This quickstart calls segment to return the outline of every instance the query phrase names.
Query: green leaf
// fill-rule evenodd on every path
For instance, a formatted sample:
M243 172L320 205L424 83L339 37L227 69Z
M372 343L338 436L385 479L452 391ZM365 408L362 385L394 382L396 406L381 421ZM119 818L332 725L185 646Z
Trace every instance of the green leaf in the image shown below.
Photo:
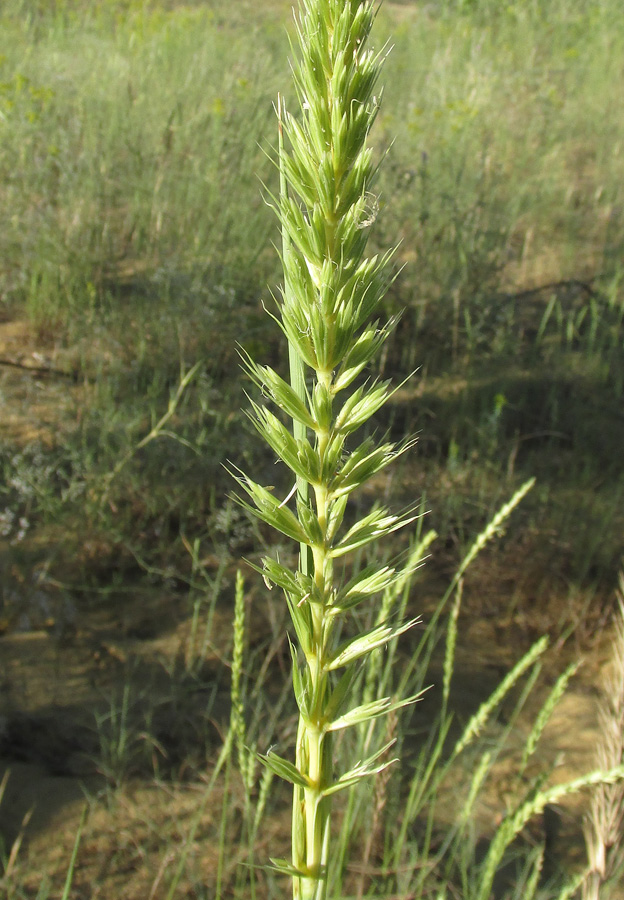
M309 338L308 316L310 310L316 302L316 288L305 259L300 252L291 247L287 258L282 261L286 278L291 283L293 290L282 294L284 303L280 311L284 322L289 321L299 336Z
M333 541L342 523L346 509L348 498L346 494L341 497L334 500L330 501L327 519L326 536L326 540L329 544Z
M259 485L243 473L239 476L230 470L228 470L232 476L250 497L255 505L255 509L239 497L234 498L241 506L283 534L300 543L308 543L308 537L305 531L293 513L281 503L265 488Z
M386 566L379 568L378 564L374 563L366 567L350 580L338 593L332 606L332 612L335 607L336 612L346 610L356 605L368 596L378 593L390 587L396 581L396 571L394 567Z
M301 714L305 719L309 719L309 709L308 702L310 695L308 680L308 669L301 670L298 662L297 651L289 637L289 644L292 662L292 670L293 688L297 704Z
M420 698L421 693L405 699L394 702L388 697L382 698L366 703L354 708L326 725L326 730L332 732L366 722L370 721L378 717L412 704Z
M388 274L389 265L396 250L392 249L384 254L380 260L376 257L364 261L364 264L372 264L373 273L371 277L360 279L354 291L354 305L356 302L356 309L354 317L354 327L359 328L367 321L377 308L381 299L384 295L391 280Z
M336 718L349 694L352 683L355 676L356 666L348 666L338 681L331 694L327 702L325 709L325 716L328 721L332 721Z
M289 416L309 428L313 428L315 423L309 411L290 385L285 381L270 367L256 364L249 355L242 351L243 363L251 379L259 387Z
M284 153L282 157L282 163L285 176L290 188L293 188L307 206L313 204L318 192L318 188L314 176L314 169L311 168L305 169L300 165L297 156Z
M300 178L305 177L313 178L316 171L316 164L311 152L306 136L299 123L290 113L287 113L283 121L284 132L291 146L292 160ZM312 205L316 196L316 192L311 198L311 202L308 202L306 198L302 197L308 205ZM284 158L288 159L288 154L284 153Z
M332 397L327 387L319 381L315 385L312 398L312 408L318 428L324 431L328 431L332 423Z
M293 864L286 860L282 859L270 858L271 865L264 867L277 872L288 877L295 878L305 878L309 877L309 873L307 869L298 869Z
M323 791L323 796L329 796L337 792L348 788L360 781L362 779L379 773L399 760L396 758L388 759L380 763L376 762L395 744L394 740L388 743L369 758L359 763L352 769L345 773L332 785Z
M311 508L297 497L297 511L301 525L305 531L307 543L312 546L321 546L323 543L323 532L321 528L317 517Z
M265 580L268 579L277 586L288 592L298 596L300 592L302 597L304 592L303 586L291 570L283 566L276 560L270 557L265 557L262 561L262 567L258 566L253 563L249 563L254 569L262 575Z
M340 153L342 166L346 167L347 173L340 187L339 203L336 214L343 216L362 194L368 184L372 182L373 162L373 152L371 147L363 147L355 157L348 158L347 135L339 134L338 139L341 144Z
M296 604L304 599L308 599L312 602L322 602L322 597L311 576L305 575L299 571L293 572L271 557L265 557L262 561L262 566L257 565L249 560L246 560L247 564L262 576L265 582L271 582L285 591Z
M382 407L388 398L388 388L391 382L389 380L374 386L364 385L354 392L344 404L339 413L334 424L335 430L347 434L356 430Z
M326 371L332 368L332 334L326 319L319 307L315 306L309 312L309 324L311 340L313 345L317 360L317 369Z
M297 441L297 454L300 465L302 469L309 473L307 480L310 485L317 485L321 483L322 477L321 464L319 455L315 449L313 449L309 441L306 439Z
M418 517L412 509L402 516L391 515L384 507L373 510L353 526L331 550L332 557L337 558L370 542L399 529L412 522Z
M319 484L320 474L320 460L307 440L296 440L291 433L279 420L275 415L268 410L250 401L255 414L255 418L251 417L254 425L259 432L276 454L295 474L311 484Z
M326 670L331 671L346 665L367 654L372 650L396 638L414 626L420 620L413 619L397 627L385 625L378 626L345 642L338 648L326 666Z
M267 755L258 754L258 759L277 776L296 786L304 788L309 787L309 782L303 774L299 772L295 765L271 751Z
M320 267L323 260L322 244L319 233L307 219L297 203L292 199L282 197L278 213L282 226L291 242L309 262Z
M326 725L326 730L332 732L370 721L388 712L391 706L391 701L389 697L381 698L380 699L363 704L350 710L341 716Z
M305 364L314 369L318 369L318 363L312 342L311 342L307 325L303 329L298 326L296 319L286 307L282 307L282 320L280 327L288 341L294 347ZM294 284L293 290L301 292L298 284Z
M321 474L321 478L324 483L329 483L338 470L343 454L345 439L345 435L333 433L326 447L323 459Z
M390 443L375 447L372 440L368 439L350 454L342 467L331 481L329 489L333 497L338 496L344 493L349 493L356 489L400 456L414 445L415 441L407 441L400 446Z
M286 596L287 603L295 631L300 645L305 656L308 657L312 654L314 632L309 603L304 602L295 603L289 595Z

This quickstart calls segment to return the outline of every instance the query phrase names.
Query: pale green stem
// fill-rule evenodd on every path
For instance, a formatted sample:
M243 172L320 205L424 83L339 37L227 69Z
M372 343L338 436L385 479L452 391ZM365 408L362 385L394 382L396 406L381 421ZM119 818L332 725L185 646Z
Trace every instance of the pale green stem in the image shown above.
M324 731L324 712L329 692L329 677L325 669L329 631L326 625L325 602L311 604L314 639L314 652L307 660L313 694L317 700L311 714L312 722L307 722L301 716L299 727L301 750L298 754L297 765L308 765L300 769L309 780L309 786L303 791L295 791L295 813L303 816L305 823L305 866L310 875L307 879L294 879L294 900L323 900L326 896L326 879L328 859L328 836L330 825L330 800L322 797L322 791L332 783L333 773L330 736ZM314 579L321 595L326 596L332 574L326 546L324 542L313 549ZM327 484L314 485L317 516L322 533L326 534L329 500ZM316 434L319 457L322 462L329 440L330 430L318 428ZM326 388L331 388L331 376L317 371L317 378ZM301 867L302 860L295 857L294 862L297 867Z
M300 715L297 738L296 767L309 778L310 787L303 789L295 787L293 795L293 864L300 869L304 868L311 873L310 877L293 879L293 895L296 900L323 900L325 895L323 871L327 864L327 841L323 839L328 827L326 809L329 801L323 801L321 794L324 785L323 770L327 768L327 763L323 764L323 732L318 729L312 730ZM327 677L323 672L323 610L315 606L312 610L314 625L314 643L316 655L308 661L312 683L316 683L319 697L325 693L323 682ZM289 341L289 361L291 385L302 401L306 402L304 367L295 347ZM280 174L280 196L286 196L287 186L283 165L282 100L278 98ZM285 266L285 294L289 299L291 288L286 271L291 247L286 231L282 228L282 249ZM305 544L300 545L300 570L306 576L311 570L310 548ZM309 483L304 479L297 476L297 493L302 502L307 503L309 498ZM306 438L306 427L295 420L293 424L293 436L300 441ZM320 561L314 558L315 579L318 584L324 570L324 552ZM325 492L322 529L326 520L326 490ZM301 846L298 835L305 833L305 848Z

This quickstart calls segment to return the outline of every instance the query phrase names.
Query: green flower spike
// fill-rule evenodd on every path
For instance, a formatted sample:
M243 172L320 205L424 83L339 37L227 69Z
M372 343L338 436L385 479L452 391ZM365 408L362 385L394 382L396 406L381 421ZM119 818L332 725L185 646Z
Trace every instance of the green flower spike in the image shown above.
M350 496L412 445L353 440L353 436L388 400L391 390L387 382L354 383L379 351L395 323L380 324L375 318L390 279L391 251L381 256L365 257L368 232L376 214L373 159L367 140L379 107L377 84L384 54L366 49L375 9L369 0L301 0L297 23L298 60L293 69L299 112L295 118L278 98L280 195L273 203L281 225L284 280L277 319L289 343L290 384L272 369L245 358L248 374L279 414L253 402L251 415L257 430L293 475L297 489L284 501L243 473L234 474L245 496L240 502L273 528L300 545L299 568L294 573L274 559L264 559L262 572L266 582L284 589L299 649L292 648L293 684L300 715L294 764L271 752L262 760L275 773L293 785L292 862L272 860L274 867L292 879L295 900L322 900L326 898L331 796L388 766L387 747L337 777L333 772L332 733L367 722L416 700L384 698L349 708L349 696L357 666L369 653L400 635L415 623L384 624L340 643L335 626L347 611L393 584L399 574L392 566L367 566L344 585L334 576L334 560L386 536L416 518L413 509L397 516L379 505L349 527L342 525Z

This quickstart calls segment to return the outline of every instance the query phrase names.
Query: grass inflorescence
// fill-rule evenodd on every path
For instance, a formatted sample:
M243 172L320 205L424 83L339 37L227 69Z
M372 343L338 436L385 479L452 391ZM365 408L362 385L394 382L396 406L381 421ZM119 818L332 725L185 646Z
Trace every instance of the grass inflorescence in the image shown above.
M254 425L296 480L293 490L283 500L244 473L236 479L250 501L239 501L261 520L301 545L298 570L292 571L275 558L265 558L262 571L266 582L284 590L298 645L292 647L294 688L299 714L295 764L271 752L263 759L267 767L293 785L292 863L274 860L275 867L292 876L295 898L322 900L327 894L332 796L386 767L385 748L356 762L351 769L334 776L333 734L351 726L362 725L416 700L386 697L353 706L351 687L363 660L378 647L392 641L415 624L381 621L376 627L345 640L340 634L342 620L364 601L389 587L398 577L396 566L368 567L349 580L336 575L335 562L386 537L414 520L414 509L398 515L378 504L361 517L344 525L350 496L408 450L413 442L379 442L367 437L354 444L353 435L384 406L391 393L388 382L359 382L391 332L394 323L379 325L378 312L389 281L392 254L365 256L368 231L376 216L373 156L366 142L378 113L378 78L384 55L367 47L375 11L372 2L305 1L301 6L296 28L300 55L293 71L301 115L294 117L278 100L280 194L274 205L282 227L284 280L278 322L289 344L291 381L286 383L273 368L245 359L251 378L293 424L293 434L268 407L253 404Z

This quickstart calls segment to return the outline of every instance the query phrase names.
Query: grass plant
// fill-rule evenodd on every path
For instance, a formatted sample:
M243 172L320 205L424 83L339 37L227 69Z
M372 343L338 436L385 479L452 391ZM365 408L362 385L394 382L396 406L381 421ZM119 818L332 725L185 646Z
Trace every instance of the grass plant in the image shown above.
M579 665L572 664L543 695L540 706L527 724L526 704L537 688L549 642L545 636L539 639L517 662L457 732L448 704L452 698L457 649L462 640L454 631L460 613L462 575L515 508L523 492L503 507L475 541L438 606L402 668L397 665L402 653L393 640L380 667L380 650L366 660L366 673L355 688L355 695L363 699L423 689L430 677L433 647L442 635L445 641L442 671L443 691L436 686L432 690L438 697L437 712L429 712L420 734L409 721L418 718L418 708L405 712L398 732L399 748L405 754L412 741L417 741L404 764L412 771L410 777L393 772L382 788L383 802L376 792L351 791L336 846L332 897L352 896L353 884L348 869L361 873L354 895L422 898L460 895L466 898L568 898L576 895L587 876L587 870L546 880L542 875L549 838L545 832L537 846L518 844L529 821L540 816L546 807L582 790L593 788L593 804L617 814L624 769L616 752L600 759L600 768L559 784L549 784L551 772L535 759L540 738ZM507 784L505 805L498 799L497 806L504 811L496 828L490 821L485 853L477 850L479 835L475 828L478 809L496 778L496 766L511 758L513 762L513 785ZM372 723L347 750L358 755L383 747L389 730ZM387 612L405 603L404 589L409 594L419 579L413 571L405 581L385 592L381 608ZM419 560L436 536L431 532L414 543L413 560ZM441 808L451 795L450 822ZM447 626L439 625L442 612L450 606ZM376 858L371 858L371 845L377 845ZM532 761L534 770L529 774L526 765Z
M0 528L4 573L0 633L27 626L62 642L63 668L83 635L96 646L98 695L111 698L84 753L110 781L105 796L118 819L86 825L73 872L105 896L122 888L132 900L217 896L262 900L283 893L282 875L258 865L286 842L283 785L255 756L259 748L297 746L295 779L307 777L315 745L332 786L360 760L403 763L319 801L316 819L311 783L295 785L295 856L284 865L302 891L357 898L561 898L583 891L618 894L618 847L611 845L606 814L620 788L589 774L593 806L587 835L594 874L571 881L558 872L533 816L554 794L540 755L553 710L576 677L573 664L547 686L544 631L572 633L585 650L603 626L621 558L624 356L622 119L616 116L624 59L620 0L507 3L455 2L382 4L375 18L378 47L391 39L383 106L360 120L384 165L354 162L354 199L341 240L380 267L374 274L387 293L358 286L369 315L360 332L380 344L353 382L337 392L317 356L325 320L304 321L322 292L325 314L354 274L345 252L333 272L323 271L314 237L330 242L321 220L331 204L319 146L304 160L295 150L324 116L322 103L312 107L302 40L324 52L323 31L299 22L298 107L278 97L278 166L265 153L275 97L287 81L286 0L236 4L85 0L45 3L5 0L0 11L0 257L0 368L6 412L0 449ZM385 708L436 683L419 704L314 738L315 704L325 714L340 680L333 669L311 684L314 654L298 650L294 669L303 711L290 698L284 603L249 573L245 593L232 574L242 555L256 561L263 546L271 574L287 581L296 623L326 656L424 613L426 622L357 659L338 720ZM360 469L331 549L357 526L371 497L394 509L421 494L411 542L399 535L323 562L322 494L364 444L391 456L417 431L419 446L355 491ZM220 464L228 457L264 485L276 516L297 515L304 547L298 567L286 541L267 552L267 530L228 502ZM16 900L63 895L74 833L61 856L29 857L28 839L4 847L1 888ZM279 266L271 245L274 222L257 189L259 175L283 225L284 291L276 303L290 325L290 395L285 344L263 310ZM261 411L256 423L274 445L263 447L242 415L235 340L251 358L252 377L285 408ZM466 653L489 655L472 626L495 620L518 642L517 652L492 666L466 669ZM334 819L324 888L307 875L319 858L316 828L329 834L331 798ZM323 441L342 416L335 469L317 480ZM235 608L237 623L229 724L229 644L220 627ZM319 609L337 609L347 590L354 605L318 638ZM266 609L265 621L241 643L244 601ZM512 521L506 499L536 473L539 478ZM113 631L127 663L118 664L100 647L101 629ZM364 578L381 589L376 602L354 603ZM183 636L168 646L163 599ZM352 393L360 404L360 432L348 434ZM25 328L17 345L6 341L16 317ZM272 468L273 450L289 454L290 466ZM47 764L47 740L26 750ZM107 866L94 865L90 847L99 841ZM393 393L386 378L398 385L418 366L420 376ZM366 402L389 395L367 422ZM139 797L149 798L135 819L127 812ZM617 752L599 766L617 771ZM467 677L476 685L468 701L462 688ZM144 610L136 630L129 608Z
M297 22L299 56L294 73L301 118L289 114L278 100L280 194L274 205L282 226L284 279L279 324L289 342L291 383L284 381L273 368L245 359L251 378L294 425L293 434L267 407L253 404L255 426L295 479L295 487L283 501L245 474L236 479L251 501L239 501L264 522L301 545L299 567L294 573L274 558L265 558L262 571L266 582L284 590L299 647L292 647L294 690L300 713L294 764L272 752L263 757L266 767L293 785L292 862L273 860L273 866L292 877L294 898L321 900L327 896L332 795L387 767L386 748L362 759L344 773L334 777L333 736L337 732L393 712L417 699L380 698L354 707L350 705L351 686L362 659L415 624L384 622L346 640L340 634L343 618L366 599L392 584L399 577L396 566L368 567L348 581L335 573L335 562L414 521L413 509L396 516L380 505L348 526L343 527L349 497L412 445L376 442L369 437L347 450L347 440L383 406L391 394L388 382L355 383L392 331L393 322L381 326L376 315L388 283L391 255L365 257L367 232L376 217L372 152L365 144L378 112L377 83L383 56L366 47L374 16L373 3L303 0ZM296 513L287 505L295 494Z
M354 683L364 660L414 626L416 620L394 623L385 605L375 626L344 640L337 625L365 600L407 577L397 566L368 565L348 580L336 576L335 561L388 536L415 519L414 508L398 516L379 505L344 529L348 498L410 447L412 441L380 443L369 437L351 450L346 440L383 407L390 395L389 382L357 381L392 332L395 322L381 325L376 317L388 283L391 253L365 257L367 231L377 216L372 153L365 144L378 113L376 86L383 57L365 47L373 21L373 3L357 1L303 0L296 26L299 54L293 73L301 113L296 120L278 99L280 193L274 204L282 229L283 284L278 323L289 343L290 382L247 355L243 358L252 380L293 425L292 433L268 407L253 402L253 423L280 460L289 468L296 484L283 500L243 472L234 476L248 499L238 501L267 525L300 544L299 566L294 572L275 558L265 557L261 571L268 586L283 588L299 647L291 646L294 690L299 712L295 764L271 751L264 758L265 766L293 786L292 861L272 860L276 869L292 877L295 899L322 900L327 896L332 796L380 773L393 761L386 758L393 739L372 753L356 755L358 762L344 773L334 776L333 735L353 725L365 726L416 701L420 691L403 700L381 695L354 705ZM530 793L505 817L490 846L475 888L475 900L487 900L505 850L529 820L560 797L589 785L614 782L622 775L618 766L610 773L594 773L565 785ZM543 638L526 654L468 724L450 757L451 762L465 750L521 675L534 664L547 645ZM442 602L458 589L449 617L440 733L428 765L436 767L446 736L446 719L464 568L459 570ZM481 534L464 560L466 568L529 488L529 481ZM536 721L525 750L527 760L571 672L562 679ZM463 818L465 822L489 766L488 757L475 778ZM426 776L413 782L408 810L429 794ZM537 863L528 882L536 889L539 867ZM338 680L334 672L346 669Z

